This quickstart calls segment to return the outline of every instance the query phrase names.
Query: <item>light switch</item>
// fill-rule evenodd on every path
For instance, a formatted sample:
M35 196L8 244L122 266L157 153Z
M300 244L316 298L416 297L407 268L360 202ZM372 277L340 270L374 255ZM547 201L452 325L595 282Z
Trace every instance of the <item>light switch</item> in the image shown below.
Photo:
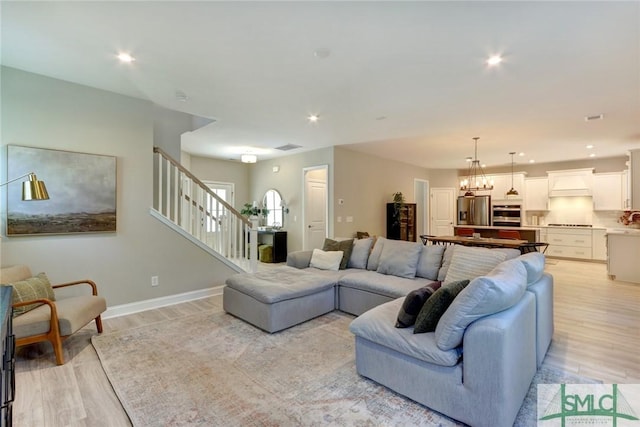
M340 216L337 217L337 222L340 223L342 222L342 217Z
M346 222L348 223L352 223L353 221L353 217L351 216L347 216L346 218Z

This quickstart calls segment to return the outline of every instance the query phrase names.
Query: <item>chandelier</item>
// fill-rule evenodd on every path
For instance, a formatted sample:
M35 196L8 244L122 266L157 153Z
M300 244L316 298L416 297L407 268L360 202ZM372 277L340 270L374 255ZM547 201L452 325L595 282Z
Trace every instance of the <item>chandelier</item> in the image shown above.
M493 190L493 181L488 180L477 157L477 144L479 137L475 137L473 138L475 146L474 157L470 163L468 168L467 179L460 182L460 190L465 192L464 197L474 197L476 191L489 190Z

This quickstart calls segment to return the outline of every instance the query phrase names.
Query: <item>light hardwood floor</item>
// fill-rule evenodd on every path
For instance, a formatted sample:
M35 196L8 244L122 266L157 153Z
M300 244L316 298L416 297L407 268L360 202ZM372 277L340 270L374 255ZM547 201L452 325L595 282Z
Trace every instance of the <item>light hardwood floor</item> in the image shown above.
M605 265L563 260L549 260L546 270L555 276L555 335L545 363L581 375L611 383L640 383L640 285L608 280ZM57 367L49 344L40 344L20 349L16 365L16 400L14 404L14 427L107 426L129 426L130 422L107 380L89 338L95 333L95 327L91 325L64 342L66 364ZM104 320L105 333L121 330L204 311L222 310L222 299L218 296L111 319Z

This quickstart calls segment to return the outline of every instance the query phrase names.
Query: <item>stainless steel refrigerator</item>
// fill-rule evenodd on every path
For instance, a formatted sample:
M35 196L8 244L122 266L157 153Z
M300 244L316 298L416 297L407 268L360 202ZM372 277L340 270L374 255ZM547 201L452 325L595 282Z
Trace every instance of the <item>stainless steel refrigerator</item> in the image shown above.
M491 226L491 201L490 196L482 196L468 197L460 196L457 200L457 221L458 225L466 225Z

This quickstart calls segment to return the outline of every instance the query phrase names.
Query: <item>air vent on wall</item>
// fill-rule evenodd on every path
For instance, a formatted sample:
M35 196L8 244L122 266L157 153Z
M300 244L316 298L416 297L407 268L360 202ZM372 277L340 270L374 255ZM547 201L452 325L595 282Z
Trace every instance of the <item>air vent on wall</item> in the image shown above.
M288 144L278 147L276 147L277 150L286 151L292 150L294 149L301 148L301 146L293 144Z

